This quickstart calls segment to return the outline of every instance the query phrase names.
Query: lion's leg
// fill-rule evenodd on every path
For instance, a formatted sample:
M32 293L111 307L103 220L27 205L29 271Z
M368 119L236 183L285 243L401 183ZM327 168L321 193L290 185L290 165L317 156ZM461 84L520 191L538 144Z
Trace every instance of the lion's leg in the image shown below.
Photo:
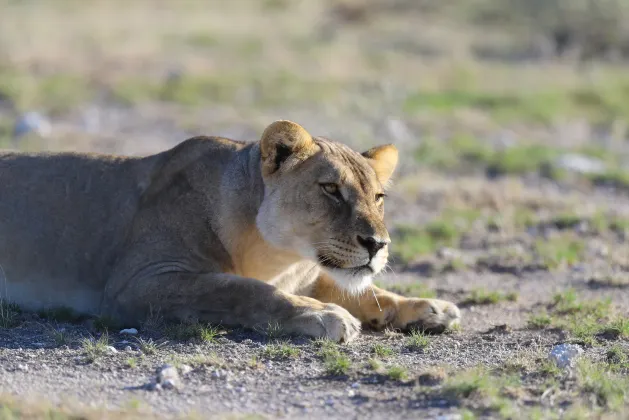
M350 341L360 332L360 322L345 309L332 303L323 303L312 298L285 293L275 287L258 280L225 274L207 274L199 275L179 273L172 273L136 281L106 297L110 314L116 317L137 320L144 318L152 310L158 310L166 319L177 320L196 320L229 326L240 326L265 330L271 325L276 325L285 333L327 338L337 341Z
M416 329L432 332L440 332L460 322L460 312L456 305L448 301L433 299L407 298L374 286L373 291L369 288L359 295L351 295L339 288L333 280L326 274L322 274L317 280L312 295L316 299L325 302L335 303L345 308L363 323L379 330L389 327L406 331Z

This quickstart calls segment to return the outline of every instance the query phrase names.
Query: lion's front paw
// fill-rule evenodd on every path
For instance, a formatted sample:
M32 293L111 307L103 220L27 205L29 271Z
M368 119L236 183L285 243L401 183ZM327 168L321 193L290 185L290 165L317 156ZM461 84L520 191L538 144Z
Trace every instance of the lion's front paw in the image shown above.
M294 318L291 322L301 334L317 338L325 338L337 342L349 342L356 338L360 332L361 328L361 323L345 309L335 304L326 304L323 310L312 309Z
M461 317L459 308L454 304L445 300L430 299L406 298L398 303L398 311L397 316L394 322L396 328L402 329L404 331L419 330L431 333L440 333L448 329L459 325Z

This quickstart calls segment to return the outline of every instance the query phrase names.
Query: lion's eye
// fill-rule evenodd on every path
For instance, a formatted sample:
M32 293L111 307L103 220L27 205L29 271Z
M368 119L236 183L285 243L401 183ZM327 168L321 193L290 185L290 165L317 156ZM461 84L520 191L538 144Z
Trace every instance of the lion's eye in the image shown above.
M338 197L340 194L339 189L337 184L331 183L323 183L325 184L321 184L321 188L327 193L333 196Z
M386 196L386 194L380 193L381 194L376 194L375 200L377 204L381 204Z

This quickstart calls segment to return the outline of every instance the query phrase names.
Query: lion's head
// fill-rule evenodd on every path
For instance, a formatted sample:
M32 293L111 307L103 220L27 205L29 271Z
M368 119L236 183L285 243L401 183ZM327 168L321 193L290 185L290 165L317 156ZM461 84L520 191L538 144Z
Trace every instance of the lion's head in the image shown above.
M298 124L288 121L276 121L266 128L260 142L262 175L265 183L264 198L256 220L257 226L265 240L277 247L294 251L303 257L318 261L341 287L351 292L359 292L371 283L372 276L380 272L386 265L390 238L383 221L385 188L397 164L398 152L394 145L385 145L373 148L361 154L342 144L324 138L312 136Z

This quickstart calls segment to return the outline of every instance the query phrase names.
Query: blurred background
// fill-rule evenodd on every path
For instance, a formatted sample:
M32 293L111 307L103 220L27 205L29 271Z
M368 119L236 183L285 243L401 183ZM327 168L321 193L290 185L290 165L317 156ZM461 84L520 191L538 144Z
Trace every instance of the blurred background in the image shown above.
M531 228L568 213L577 221L615 220L616 234L624 231L625 204L613 204L617 194L629 188L628 148L629 88L629 2L620 0L191 0L0 0L0 147L27 150L66 150L132 154L160 152L197 133L256 141L264 127L275 119L294 119L314 134L338 139L360 149L387 142L396 143L403 156L388 214L397 236L395 262L402 268L423 255L432 256L445 246L465 249L465 239L476 230L481 236L531 234ZM569 247L558 256L560 263L576 251Z

